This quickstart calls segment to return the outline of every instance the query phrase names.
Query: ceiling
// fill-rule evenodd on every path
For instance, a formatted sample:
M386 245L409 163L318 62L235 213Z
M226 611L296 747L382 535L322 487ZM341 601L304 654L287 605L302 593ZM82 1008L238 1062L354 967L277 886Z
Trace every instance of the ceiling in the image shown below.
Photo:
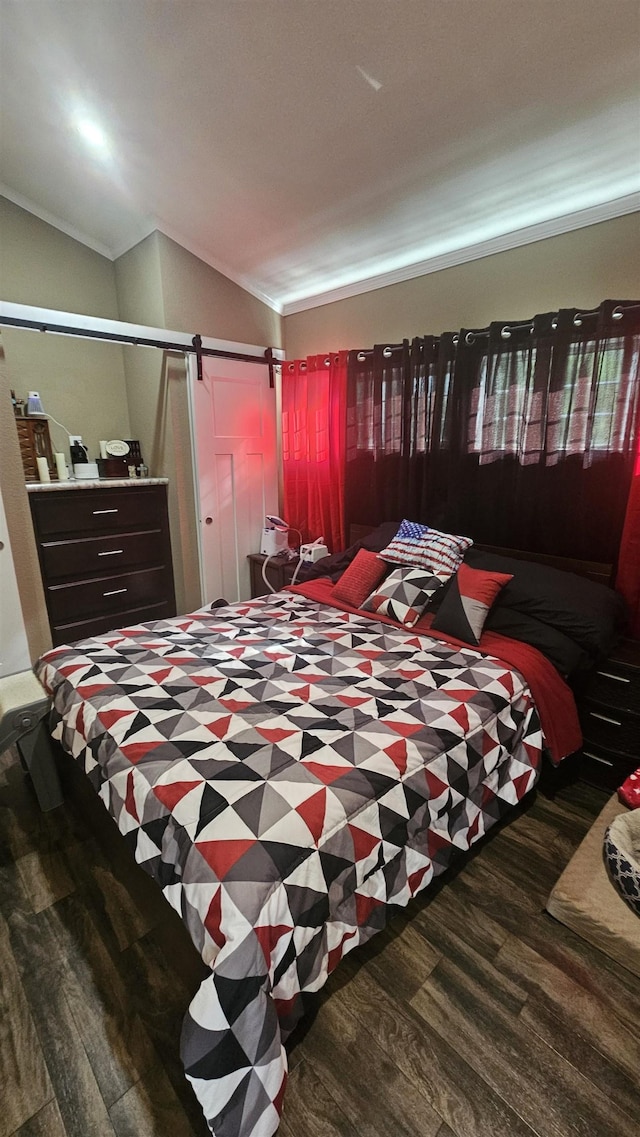
M633 0L143 0L0 0L1 193L114 260L156 228L285 313L640 208L639 60L640 2ZM104 129L109 144L102 150L90 146L74 125L79 114Z

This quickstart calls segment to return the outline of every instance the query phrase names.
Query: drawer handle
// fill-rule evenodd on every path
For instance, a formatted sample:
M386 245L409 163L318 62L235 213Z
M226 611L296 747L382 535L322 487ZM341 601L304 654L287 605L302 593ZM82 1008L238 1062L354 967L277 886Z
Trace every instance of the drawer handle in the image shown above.
M594 712L589 712L590 717L606 722L617 727L621 727L622 723L619 721L605 715Z
M98 552L97 556L101 557L114 555L118 555L123 553L123 549L117 549L115 550Z
M126 588L122 588L120 589L103 592L103 597L106 597L124 593L125 593L129 590Z
M583 756L591 759L599 763L609 767L613 768L614 763L590 752L583 749Z
M119 512L118 508L112 508L108 509L95 510L93 511L93 515L109 514L113 514Z
M627 684L631 682L630 678L622 676L602 670L598 670L596 674L603 677L615 680L619 682Z

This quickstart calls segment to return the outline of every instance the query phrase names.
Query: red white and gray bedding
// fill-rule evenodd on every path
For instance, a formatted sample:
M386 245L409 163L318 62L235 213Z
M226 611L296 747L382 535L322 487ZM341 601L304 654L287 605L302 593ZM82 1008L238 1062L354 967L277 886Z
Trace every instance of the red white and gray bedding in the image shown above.
M288 592L224 608L119 631L48 652L37 664L38 675L54 698L55 735L82 766L143 867L158 881L211 970L185 1015L181 1046L185 1068L215 1137L271 1137L277 1130L288 1068L283 1043L301 1015L300 992L320 989L343 955L384 926L388 904L404 905L522 798L535 782L545 743L532 693L521 672L494 658Z

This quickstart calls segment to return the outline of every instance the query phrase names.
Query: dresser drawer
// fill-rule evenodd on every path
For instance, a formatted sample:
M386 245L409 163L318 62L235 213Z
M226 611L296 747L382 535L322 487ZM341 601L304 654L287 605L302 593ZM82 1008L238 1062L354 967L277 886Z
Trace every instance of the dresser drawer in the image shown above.
M132 607L154 604L166 600L171 591L165 568L161 566L117 575L96 577L88 580L46 586L49 614L56 625L95 615L98 612L110 613Z
M616 708L585 700L580 704L579 713L581 726L585 743L594 743L623 754L637 754L640 765L640 716L626 711L617 710Z
M169 618L175 614L175 605L167 600L162 602L124 610L105 615L97 615L89 619L58 624L52 624L52 638L54 646L70 643L93 636L104 634L112 630Z
M43 541L41 548L41 555L47 583L52 583L66 579L76 579L81 576L98 573L102 576L106 573L137 567L159 565L163 563L163 543L161 530L155 529L139 532L114 534L109 536L57 541Z
M640 670L636 668L625 667L618 663L604 662L593 675L583 693L590 701L594 701L623 710L635 711L640 715Z
M579 777L591 784L615 791L625 780L632 773L640 766L640 757L617 753L598 744L590 743L585 740L583 744L579 768Z
M166 483L137 485L134 481L128 485L114 486L107 483L32 491L29 496L53 645L71 642L120 627L167 618L176 613L167 503Z
M55 535L95 532L118 532L124 529L146 527L160 501L154 487L146 489L85 490L76 493L67 491L42 496L34 505L37 515L38 534L43 538Z

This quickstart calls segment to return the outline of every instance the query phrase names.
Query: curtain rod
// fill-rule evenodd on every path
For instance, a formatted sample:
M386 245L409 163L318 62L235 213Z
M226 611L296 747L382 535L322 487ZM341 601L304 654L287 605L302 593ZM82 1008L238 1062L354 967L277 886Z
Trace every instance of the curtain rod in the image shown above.
M522 323L505 324L502 328L500 334L503 339L509 339L513 331L520 330L532 330L534 326L533 320ZM617 305L612 311L611 316L612 320L621 320L626 312L640 308L640 304L628 304L626 305ZM472 345L477 337L488 337L490 333L490 326L486 328L467 332L464 338L466 343ZM576 312L572 321L575 327L581 327L583 319L596 316L601 309L599 308L583 312ZM361 349L357 353L357 361L362 362L369 356L374 354L374 349ZM404 344L385 346L382 353L385 358L390 358L394 350L402 348ZM458 332L452 336L453 345L457 346L460 338ZM557 312L551 326L554 331L557 327ZM426 337L439 341L441 336Z
M133 336L93 328L80 328L20 317L12 317L0 314L0 326L7 326L43 332L49 332L71 336L117 343L133 346L146 346L171 351L196 354L197 360L197 378L202 382L202 357L207 356L268 365L269 371L270 388L274 386L274 371L276 363L272 348L267 348L263 356L202 347L202 336L195 334L190 343L171 342L153 338Z

